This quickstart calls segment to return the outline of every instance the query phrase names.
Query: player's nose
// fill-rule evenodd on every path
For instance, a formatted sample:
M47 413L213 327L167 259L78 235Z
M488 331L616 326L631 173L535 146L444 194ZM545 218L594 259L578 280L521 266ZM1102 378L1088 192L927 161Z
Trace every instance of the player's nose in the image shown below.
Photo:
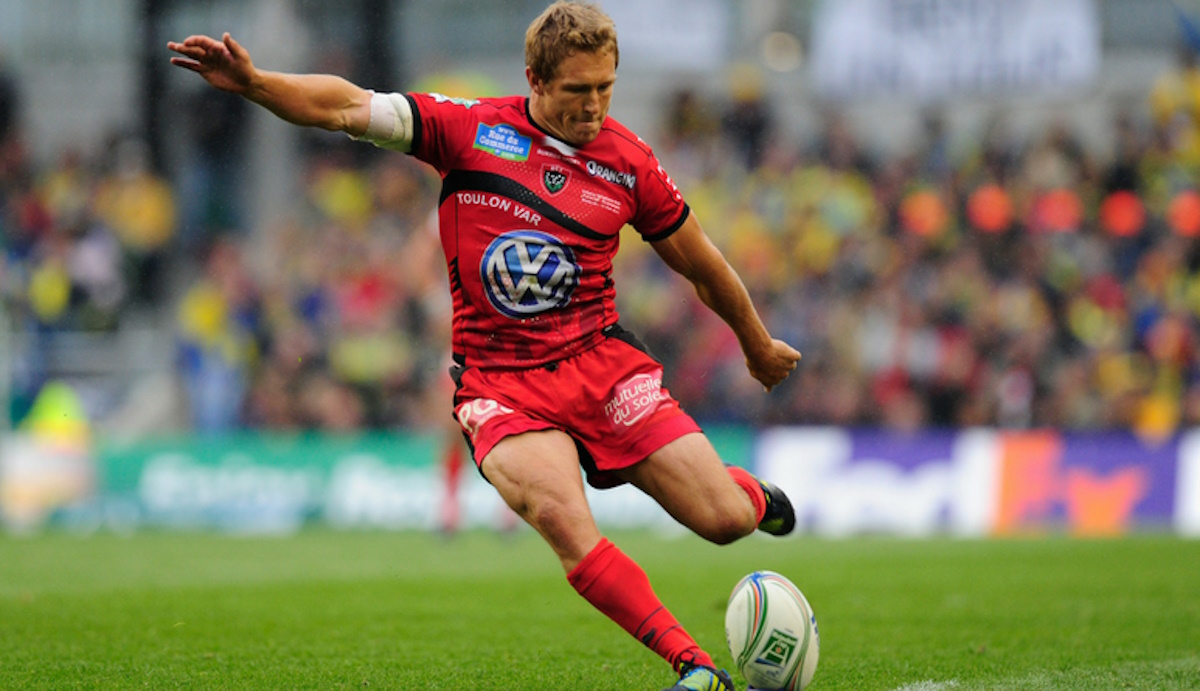
M593 89L586 94L583 101L583 110L588 113L593 114L599 112L600 104L600 99L599 90Z

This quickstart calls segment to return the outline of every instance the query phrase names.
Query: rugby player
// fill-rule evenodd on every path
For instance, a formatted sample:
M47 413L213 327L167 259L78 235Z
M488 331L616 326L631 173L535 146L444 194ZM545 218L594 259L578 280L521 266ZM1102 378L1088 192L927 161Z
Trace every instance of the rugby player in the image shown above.
M768 333L740 278L711 241L648 145L608 114L620 59L613 20L590 3L555 2L531 23L524 38L528 95L470 100L423 93L375 93L334 75L281 73L257 69L246 49L226 33L219 39L198 35L168 44L174 65L196 72L213 87L239 94L293 124L331 130L418 158L440 172L439 229L453 297L454 411L480 471L518 515L538 531L557 555L570 583L587 601L672 665L679 679L671 689L733 690L732 682L662 604L643 569L600 533L586 499L584 480L602 490L629 482L658 502L673 518L706 540L725 545L758 529L780 536L796 524L792 505L778 488L722 461L701 429L663 386L663 366L619 323L611 268L621 228L630 224L669 267L691 282L703 303L727 323L739 341L749 373L769 391L793 372L801 353Z

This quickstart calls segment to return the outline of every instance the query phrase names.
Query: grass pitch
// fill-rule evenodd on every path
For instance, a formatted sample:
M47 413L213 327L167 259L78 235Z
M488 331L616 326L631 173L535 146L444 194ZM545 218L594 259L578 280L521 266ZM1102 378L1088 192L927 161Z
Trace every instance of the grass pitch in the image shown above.
M505 538L479 532L447 540L431 534L311 532L288 538L243 538L191 533L0 538L0 689L121 688L255 689L504 689L657 690L673 681L668 666L587 605L568 585L549 549L528 530ZM763 567L787 574L805 592L817 613L822 639L814 691L925 691L989 689L1200 689L1200 542L1158 537L1079 541L1056 538L986 541L861 539L841 541L755 537L724 548L689 537L671 539L636 532L610 536L647 570L660 596L704 647L729 666L723 635L724 600L739 577Z

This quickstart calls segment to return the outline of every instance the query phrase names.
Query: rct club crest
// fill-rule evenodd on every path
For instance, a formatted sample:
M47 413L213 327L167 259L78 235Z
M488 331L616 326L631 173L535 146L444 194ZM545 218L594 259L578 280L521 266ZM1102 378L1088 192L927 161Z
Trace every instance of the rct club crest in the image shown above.
M551 165L543 165L542 170L542 180L544 187L550 195L556 195L564 189L569 181L570 177L570 172L566 169L559 166Z
M506 233L496 238L485 251L481 264L481 274L485 291L490 302L498 311L512 318L526 318L566 305L579 281L580 267L576 262L573 251L554 236L536 231L523 230Z

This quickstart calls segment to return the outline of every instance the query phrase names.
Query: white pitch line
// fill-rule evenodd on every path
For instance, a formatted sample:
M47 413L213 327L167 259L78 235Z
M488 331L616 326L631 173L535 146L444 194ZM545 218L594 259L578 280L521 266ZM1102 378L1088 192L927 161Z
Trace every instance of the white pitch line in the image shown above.
M952 680L943 682L939 682L928 680L906 685L893 690L894 691L940 691L957 687L959 682Z

